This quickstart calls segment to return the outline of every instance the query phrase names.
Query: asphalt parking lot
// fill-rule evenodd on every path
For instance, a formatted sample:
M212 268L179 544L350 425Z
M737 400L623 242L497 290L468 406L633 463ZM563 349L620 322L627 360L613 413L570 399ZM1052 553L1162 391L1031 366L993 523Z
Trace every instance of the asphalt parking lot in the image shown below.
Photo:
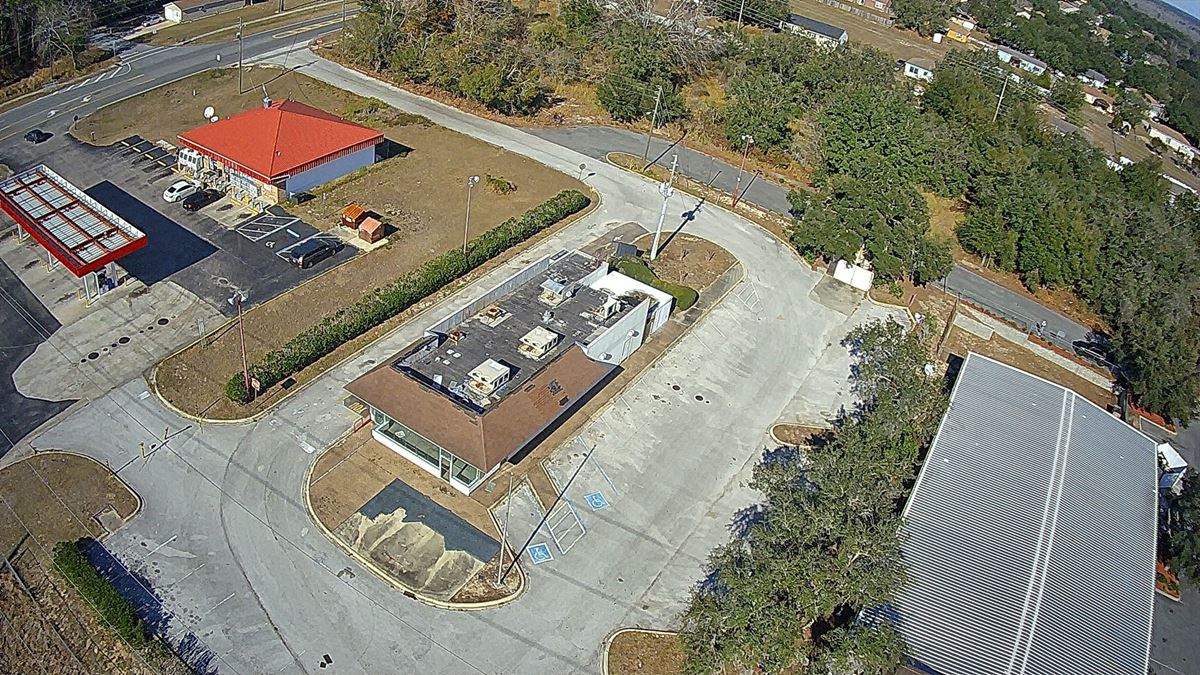
M308 237L320 236L316 229L276 207L264 216L251 217L230 227L211 217L216 209L231 208L226 200L199 213L185 211L180 204L164 203L161 193L177 177L172 170L173 154L135 136L109 147L96 147L81 143L66 135L60 135L37 147L37 154L13 168L18 170L34 162L43 162L147 234L148 246L124 258L122 263L131 274L148 285L170 279L230 316L235 310L228 301L235 291L243 291L249 305L262 303L356 254L352 246L303 271L277 255ZM285 221L285 225L266 236L252 234L247 224Z
M0 457L7 453L18 440L71 405L74 401L47 401L25 397L17 391L12 376L19 364L31 355L35 349L60 327L58 322L5 264L0 261L0 323L4 328L0 332L0 410L5 412L0 418Z

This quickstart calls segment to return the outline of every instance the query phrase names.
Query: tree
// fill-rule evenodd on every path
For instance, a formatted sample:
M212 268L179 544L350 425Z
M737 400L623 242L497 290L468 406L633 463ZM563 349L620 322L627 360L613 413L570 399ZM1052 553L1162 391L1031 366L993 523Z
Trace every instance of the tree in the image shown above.
M1182 574L1191 584L1200 583L1200 477L1194 476L1185 477L1181 493L1168 498L1163 527L1164 556L1168 565L1175 571Z
M599 25L602 14L599 5L593 0L563 0L560 11L560 17L568 31L580 35L590 34Z
M1117 130L1130 129L1138 127L1146 117L1148 107L1140 94L1135 91L1122 90L1116 97L1114 114L1109 126Z
M1052 84L1050 98L1053 103L1063 110L1069 120L1078 123L1080 119L1080 112L1085 102L1084 94L1079 82L1073 78L1067 77L1060 77Z
M945 31L946 21L950 16L955 3L950 0L894 0L891 7L898 26L918 31L922 36L928 36L936 32Z
M725 132L727 140L735 147L739 146L743 137L747 135L753 138L755 147L766 150L787 147L792 137L790 126L795 114L795 108L790 91L777 74L754 69L745 73L734 81L730 93L732 98L725 112Z
M788 15L789 9L787 0L743 0L716 0L716 15L722 18L735 21L740 18L746 23L751 23L773 28Z
M840 417L836 431L801 452L787 447L767 452L754 470L751 486L764 495L763 505L742 510L735 518L732 541L715 549L706 563L706 578L697 585L681 618L681 637L687 653L687 673L710 673L727 667L777 672L788 670L816 675L851 672L890 675L904 656L903 643L891 625L856 625L858 611L890 602L906 580L899 537L899 505L912 479L921 450L928 445L946 403L941 380L924 375L929 346L915 333L897 323L877 321L854 329L845 342L853 357L852 384L861 404Z

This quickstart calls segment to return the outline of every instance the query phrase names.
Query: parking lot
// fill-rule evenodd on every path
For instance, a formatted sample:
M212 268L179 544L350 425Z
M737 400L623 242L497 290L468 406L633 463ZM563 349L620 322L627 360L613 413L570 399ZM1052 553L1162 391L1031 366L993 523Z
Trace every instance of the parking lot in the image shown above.
M327 236L277 206L260 215L244 215L225 198L199 212L186 212L179 203L164 203L161 193L178 177L171 169L175 158L171 151L133 136L103 149L83 144L66 135L60 135L40 146L37 161L42 161L147 234L149 245L121 260L131 275L149 285L166 280L173 281L230 316L235 310L228 301L236 290L245 293L248 305L260 304L353 256L357 250L350 246L308 269L297 268L281 256L305 239Z

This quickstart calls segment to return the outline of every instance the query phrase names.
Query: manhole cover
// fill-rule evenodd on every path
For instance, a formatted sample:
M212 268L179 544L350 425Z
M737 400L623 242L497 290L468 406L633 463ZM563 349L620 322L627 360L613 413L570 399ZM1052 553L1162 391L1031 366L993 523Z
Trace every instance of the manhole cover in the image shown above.
M680 385L679 385L675 384L677 385L672 385L672 389L675 391L680 391L681 389Z
M695 398L696 401L703 401L704 399L702 395L696 395Z
M124 344L128 344L130 342L130 338L127 336L123 336L118 339L118 343L124 345Z
M159 318L157 322L158 325L163 326L167 325L169 323L169 319L165 318Z

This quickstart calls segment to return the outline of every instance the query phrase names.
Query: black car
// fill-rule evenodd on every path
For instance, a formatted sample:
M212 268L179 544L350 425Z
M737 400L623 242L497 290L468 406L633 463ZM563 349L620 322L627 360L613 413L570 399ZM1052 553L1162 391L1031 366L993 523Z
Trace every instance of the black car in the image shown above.
M344 248L344 243L339 240L327 238L313 238L299 244L292 248L285 254L288 260L302 269L306 269L330 257Z
M221 191L213 189L205 189L197 191L185 198L182 202L182 206L185 210L192 211L196 211L217 201L224 195Z
M1075 354L1096 364L1107 367L1111 364L1107 347L1105 344L1099 341L1085 340L1079 340L1072 343Z
M54 135L39 129L34 129L24 134L24 140L34 144L39 144L51 138Z

